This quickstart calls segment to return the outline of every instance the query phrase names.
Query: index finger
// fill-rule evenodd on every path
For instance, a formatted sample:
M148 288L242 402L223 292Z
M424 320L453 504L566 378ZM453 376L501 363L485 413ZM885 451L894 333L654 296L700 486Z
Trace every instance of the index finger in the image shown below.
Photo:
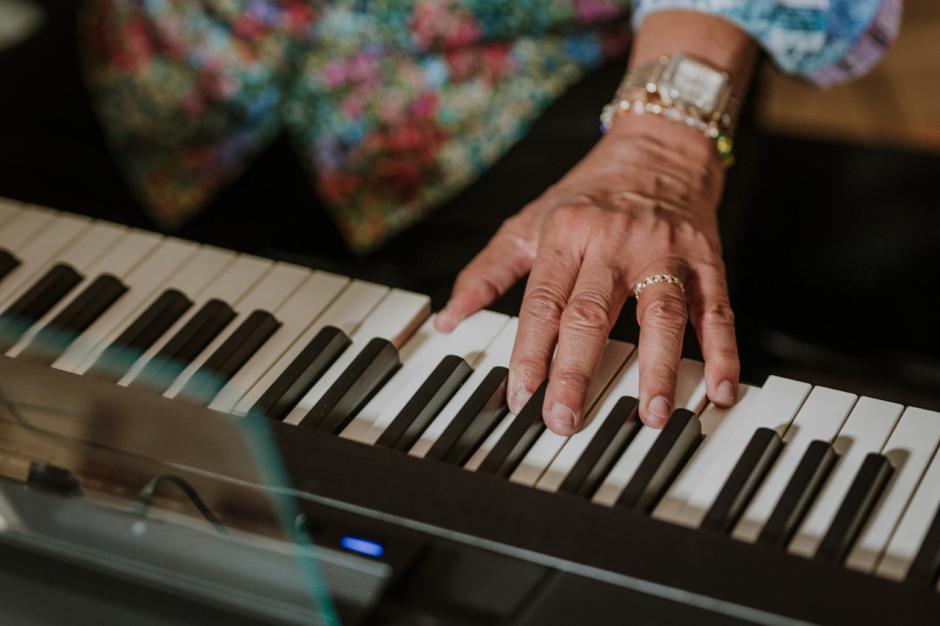
M619 313L625 299L626 291L620 272L603 259L593 258L589 252L582 267L573 291L562 316L557 348L546 393L543 412L546 423L553 432L562 435L571 435L579 429L584 417L584 404L588 387L604 352L610 330Z
M511 360L507 393L509 406L514 413L519 412L547 375L549 365L558 334L561 317L575 282L581 261L580 246L573 245L559 236L547 236L542 241L526 289L519 317L519 324Z

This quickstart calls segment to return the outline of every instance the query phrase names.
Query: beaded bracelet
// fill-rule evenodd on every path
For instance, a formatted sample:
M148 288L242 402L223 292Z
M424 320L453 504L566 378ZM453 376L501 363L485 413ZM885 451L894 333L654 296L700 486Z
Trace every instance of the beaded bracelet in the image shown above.
M642 114L651 113L696 129L715 142L716 149L724 167L730 167L734 161L731 131L733 107L729 107L729 111L720 116L707 116L693 107L688 107L679 102L674 102L665 98L657 91L654 83L628 75L624 80L617 92L613 101L602 108L600 119L602 132L606 133L612 125L616 117L623 113Z

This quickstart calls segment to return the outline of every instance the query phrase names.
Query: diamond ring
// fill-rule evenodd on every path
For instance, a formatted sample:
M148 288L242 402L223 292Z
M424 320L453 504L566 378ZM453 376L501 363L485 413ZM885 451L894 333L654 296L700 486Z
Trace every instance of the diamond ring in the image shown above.
M642 279L635 284L633 291L634 297L639 300L641 292L647 287L653 284L660 283L665 283L677 286L684 295L686 289L681 279L674 275L665 273L648 276Z

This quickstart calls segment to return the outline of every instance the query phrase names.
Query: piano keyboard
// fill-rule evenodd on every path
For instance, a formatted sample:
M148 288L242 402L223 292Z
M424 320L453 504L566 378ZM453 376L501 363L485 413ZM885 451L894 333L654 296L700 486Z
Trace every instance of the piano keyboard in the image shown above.
M518 415L507 412L504 384L518 320L494 312L480 311L448 336L435 332L427 296L9 201L0 201L0 346L7 357L37 361L73 374L103 378L240 416L255 412L285 423L400 454L496 476L527 488L631 510L667 523L727 535L736 540L832 563L875 576L940 589L940 414L771 375L761 387L741 385L738 404L726 411L706 402L701 362L682 360L674 418L659 432L637 421L638 367L634 345L611 339L588 393L588 411L583 430L567 438L544 429L539 392Z

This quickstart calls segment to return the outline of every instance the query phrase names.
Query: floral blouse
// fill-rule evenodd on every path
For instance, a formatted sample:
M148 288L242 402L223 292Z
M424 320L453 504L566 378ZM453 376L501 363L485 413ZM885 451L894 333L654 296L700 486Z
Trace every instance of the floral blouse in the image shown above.
M278 134L286 131L351 249L367 252L461 190L513 145L545 107L594 67L627 51L630 33L651 11L681 8L724 16L751 33L780 68L824 86L863 73L879 59L897 32L902 0L421 0L86 0L81 26L86 73L98 114L129 181L155 218L167 226L178 225L199 210L219 187L238 177L257 153Z

